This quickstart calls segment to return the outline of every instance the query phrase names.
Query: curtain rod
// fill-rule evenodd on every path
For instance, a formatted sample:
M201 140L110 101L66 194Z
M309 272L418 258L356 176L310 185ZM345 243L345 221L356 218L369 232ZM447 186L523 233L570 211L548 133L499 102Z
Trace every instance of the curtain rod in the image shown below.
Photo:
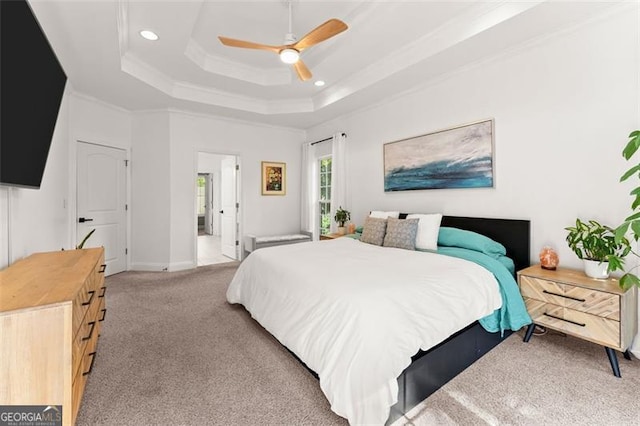
M317 141L310 143L311 146L316 144L328 141L333 139L333 137L330 137ZM342 136L347 136L346 133L342 133L341 132Z

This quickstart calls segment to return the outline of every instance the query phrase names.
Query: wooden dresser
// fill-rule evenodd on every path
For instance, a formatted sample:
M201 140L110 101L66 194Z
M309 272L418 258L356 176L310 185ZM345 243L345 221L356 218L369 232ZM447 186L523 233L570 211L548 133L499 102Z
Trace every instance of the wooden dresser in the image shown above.
M86 249L34 254L15 263L0 273L0 405L61 405L63 425L74 425L88 375L91 371L96 351L101 324L105 317L104 248Z
M619 367L614 349L623 352L628 357L627 351L636 333L637 325L637 291L635 287L625 291L620 288L616 279L598 280L587 277L582 271L560 268L554 271L542 269L538 264L518 272L518 283L529 313L534 323L578 337L604 346L609 357L614 374L620 378ZM530 340L533 325L528 329L525 341Z

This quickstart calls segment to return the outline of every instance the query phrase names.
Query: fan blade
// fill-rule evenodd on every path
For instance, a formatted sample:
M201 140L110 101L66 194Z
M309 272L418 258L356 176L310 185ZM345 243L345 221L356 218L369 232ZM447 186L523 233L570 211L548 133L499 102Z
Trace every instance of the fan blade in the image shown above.
M265 50L272 51L278 53L286 46L274 46L257 43L240 40L220 36L218 37L222 44L230 47L234 47L252 49Z
M337 19L330 19L313 30L292 45L293 48L300 51L319 43L332 37L348 29L348 26L343 22Z
M298 60L297 62L293 64L294 67L300 80L304 81L309 80L312 76L312 74L308 68L302 61L303 60Z

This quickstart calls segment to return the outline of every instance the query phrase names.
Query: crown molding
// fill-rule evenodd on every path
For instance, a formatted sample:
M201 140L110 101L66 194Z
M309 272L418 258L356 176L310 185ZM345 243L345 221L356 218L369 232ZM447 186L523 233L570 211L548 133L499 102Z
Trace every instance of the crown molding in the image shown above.
M302 129L291 127L258 122L230 117L204 113L195 112L172 107L167 109L170 113L183 115L195 118L203 118L211 120L216 120L228 122L236 124L248 125L248 126L278 130L291 132L306 137L306 131Z
M527 11L545 1L517 2L502 1L495 3L482 3L470 11L443 24L422 37L406 45L389 55L336 83L313 97L315 108L320 109L373 85L401 71L427 59L504 21Z
M184 53L187 58L204 71L214 74L263 86L274 86L291 84L292 80L292 73L289 67L266 69L251 66L208 53L195 39L190 38Z
M117 6L117 28L119 48L120 56L124 56L129 49L129 0L119 0Z
M357 116L368 111L373 110L393 101L407 97L415 93L435 86L455 77L493 63L504 61L517 56L546 43L571 35L585 27L600 23L618 14L633 12L640 15L640 4L633 2L625 2L612 5L597 15L575 23L570 26L561 28L557 30L522 42L517 45L494 54L461 66L436 76L418 85L352 111L312 127L331 125L345 119Z
M221 121L255 127L272 129L286 131L304 136L306 136L306 131L298 128L271 124L247 120L225 116L201 112L199 112L173 107L169 107L165 108L138 110L131 112L132 116L166 113L170 118L172 114L177 114L189 117L190 118L199 118L203 119Z
M217 106L265 115L311 112L315 111L311 98L269 100L260 98L245 96L217 89L174 80L170 77L129 52L121 57L121 70L134 77L146 83L173 98L204 104Z
M68 90L68 94L79 99L98 104L103 107L122 113L130 114L132 111L127 109L107 102L103 100L79 91L71 86L69 86Z

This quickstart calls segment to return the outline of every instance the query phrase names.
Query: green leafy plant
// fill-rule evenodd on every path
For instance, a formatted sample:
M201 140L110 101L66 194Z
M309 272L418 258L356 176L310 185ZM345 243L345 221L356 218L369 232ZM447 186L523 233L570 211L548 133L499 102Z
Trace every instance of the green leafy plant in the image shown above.
M95 231L95 229L92 229L76 247L76 249L81 249L85 246L84 245L86 242Z
M630 230L632 236L636 242L640 239L640 186L633 189L630 194L633 198L631 206L632 214L620 225L615 229L615 237L616 241L623 241L626 237L628 231ZM630 160L636 153L640 147L640 130L635 130L629 134L629 140L623 150L622 155L626 160ZM620 278L619 285L624 289L630 288L634 285L640 287L640 278L630 271L638 267L634 267ZM640 178L640 163L637 163L625 172L620 179L620 182L626 181L633 176ZM639 257L635 251L630 252L637 257Z
M626 238L622 238L616 241L615 230L609 226L603 225L594 220L584 222L577 218L575 226L565 228L568 232L566 240L572 251L581 259L603 262L608 262L608 271L611 272L618 270L623 270L624 264L624 257L632 250L629 242Z
M334 220L341 226L339 227L344 227L346 222L350 220L350 212L346 210L342 209L341 205L338 210L337 208L334 218Z

